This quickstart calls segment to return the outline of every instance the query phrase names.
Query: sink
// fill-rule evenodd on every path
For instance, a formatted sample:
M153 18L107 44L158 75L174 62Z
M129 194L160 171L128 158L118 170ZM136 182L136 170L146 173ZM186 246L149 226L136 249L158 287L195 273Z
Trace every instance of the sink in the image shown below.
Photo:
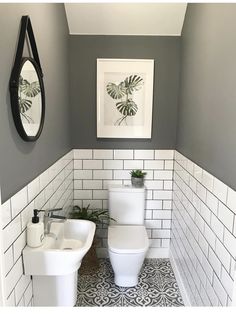
M24 271L25 275L29 275L33 276L34 298L34 305L39 306L72 306L76 303L77 281L77 272L81 264L82 259L92 245L96 226L93 222L85 220L69 219L62 223L53 222L51 226L51 233L45 237L43 246L36 248L31 248L26 246L23 251L23 255Z

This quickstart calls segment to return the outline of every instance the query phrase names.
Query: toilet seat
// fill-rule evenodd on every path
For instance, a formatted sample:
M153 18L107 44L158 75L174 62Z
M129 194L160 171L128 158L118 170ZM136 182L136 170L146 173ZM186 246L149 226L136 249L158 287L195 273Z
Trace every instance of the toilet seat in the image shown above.
M149 242L145 226L141 225L112 225L108 227L108 246L109 250L115 253L124 254L133 254L142 253L147 250L149 246Z

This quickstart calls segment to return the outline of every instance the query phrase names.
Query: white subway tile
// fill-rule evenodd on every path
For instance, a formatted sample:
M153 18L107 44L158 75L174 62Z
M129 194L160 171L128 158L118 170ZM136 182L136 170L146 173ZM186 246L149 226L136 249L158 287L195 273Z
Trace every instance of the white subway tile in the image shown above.
M196 193L197 189L197 180L191 176L190 175L190 180L189 184L191 189Z
M110 185L122 185L122 180L103 180L103 189L108 189ZM129 183L130 185L130 180Z
M108 191L106 190L93 190L93 199L97 199L99 200L101 199L106 200L108 197Z
M215 233L218 238L223 242L224 225L221 222L216 216L212 214L211 221L211 227L212 229Z
M5 306L10 307L14 307L16 306L15 299L15 292L14 289L8 298L6 298L6 301Z
M102 180L83 180L83 189L102 189Z
M14 263L13 258L13 252L12 245L4 254L4 271L5 275L9 272L12 267Z
M173 159L174 157L174 151L172 150L155 150L155 159Z
M154 238L170 238L170 230L157 229L153 229L152 232L153 239Z
M28 276L22 275L15 288L16 303L18 303L22 297L26 289L30 283L31 281L30 276Z
M226 229L225 228L224 235L224 244L225 246L233 257L235 260L236 258L236 238Z
M202 176L202 181L201 181L204 186L209 190L212 191L213 187L213 183L214 177L206 171L204 170L203 169Z
M27 187L28 189L28 202L32 202L30 201L33 200L40 191L40 181L38 176L37 178L33 180L30 184L29 183Z
M112 170L94 170L93 173L93 179L108 179L106 180L112 179Z
M21 232L21 227L20 216L17 216L11 223L7 225L7 226L3 231L3 241L4 251L12 244Z
M164 167L165 170L173 170L174 168L174 161L172 160L165 160Z
M96 149L94 150L93 151L93 158L96 159L113 159L113 150L109 149L108 150L104 149Z
M162 160L145 160L144 163L144 167L145 171L147 168L148 170L151 169L151 170L154 169L158 169L163 170L164 168L164 161Z
M187 170L193 177L194 173L194 164L191 160L187 160Z
M74 180L74 189L82 189L82 180Z
M207 205L214 214L217 215L218 211L218 200L213 194L208 191L207 190L206 203Z
M145 170L146 174L145 176L145 180L153 180L154 177L153 172L152 170Z
M153 189L162 190L163 188L163 181L161 180L145 180L145 187L148 189Z
M105 160L104 163L104 169L123 169L123 161L121 160Z
M233 285L234 283L232 279L229 275L224 268L225 267L222 267L221 276L221 282L226 291L230 298L232 298L233 290Z
M201 169L198 165L194 164L194 176L200 183L202 179L202 167Z
M163 209L172 209L172 201L167 200L163 200Z
M152 200L147 200L146 203L146 209L162 209L162 201Z
M124 169L131 169L129 170L136 169L143 169L143 161L141 160L124 160Z
M27 224L31 219L33 216L33 211L35 207L34 206L34 202L32 202L21 212L20 217L21 215L21 220L22 230L24 230L26 228Z
M154 159L154 150L134 150L134 159Z
M170 244L170 239L162 239L161 242L161 247L164 248L169 248Z
M213 250L215 249L216 241L216 237L212 230L211 229L206 223L205 225L204 234L206 239L213 249Z
M213 194L218 198L225 204L226 204L227 194L227 186L222 182L216 178L214 178L213 189Z
M92 199L92 191L90 190L75 190L74 193L74 198L77 199L82 199L80 200L87 199Z
M171 200L172 198L172 191L154 191L153 194L153 199L160 199Z
M2 226L5 227L12 219L11 211L11 207L10 198L9 200L2 204L1 208L2 216Z
M25 306L29 306L30 303L33 295L33 292L32 281L28 286L24 294Z
M218 277L220 277L221 269L221 263L220 261L213 250L210 247L209 250L209 256L208 254L209 261L211 264L214 270Z
M170 181L166 181L165 179L164 184L164 190L172 190L173 188L173 181L172 180Z
M151 245L150 243L150 247L155 248L160 248L161 246L161 239L150 239ZM151 238L151 236L148 237Z
M146 228L153 229L161 228L161 220L145 220L145 224Z
M146 209L145 212L145 219L152 219L152 210L150 210Z
M114 159L133 159L133 150L114 150Z
M12 217L15 217L27 204L27 187L25 187L17 193L11 198L11 205L12 213Z
M22 262L22 258L21 257L13 267L6 277L5 280L6 296L8 297L16 285L21 276L22 276L23 272Z
M207 192L206 188L203 187L202 184L201 185L198 181L197 186L197 192L196 192L200 199L204 202L206 202L206 192Z
M233 230L233 223L234 215L223 203L219 202L218 217L221 222L232 232Z
M215 274L214 273L213 283L213 287L216 293L219 298L222 305L225 306L226 306L227 302L227 294L218 278L217 278Z
M14 243L13 245L14 261L15 262L16 262L18 258L19 258L22 253L22 251L26 244L26 232L23 232L17 239Z
M153 210L153 219L171 219L171 211L169 210Z
M92 170L75 170L74 173L74 179L92 179Z
M129 180L127 179L131 180L131 178L130 171L128 170L114 170L114 179L119 180L121 179L126 180L126 179Z
M156 170L158 171L154 171L154 179L167 180L172 180L173 176L173 175L172 171L168 170Z
M83 160L83 169L87 169L91 170L94 169L102 169L103 167L102 160Z
M171 227L171 220L162 220L162 228L166 229L170 229Z
M217 239L216 242L216 248L215 252L217 256L223 264L228 272L230 268L230 255L226 249L221 242Z
M236 191L235 191L228 187L227 201L227 205L236 215Z
M74 160L73 163L74 169L82 169L82 160Z
M211 212L206 205L202 202L201 201L200 210L201 215L205 221L209 224L210 224L211 216Z
M92 150L90 149L74 149L74 159L92 159Z
M146 193L146 199L148 200L152 200L153 198L153 191L151 190L147 190Z

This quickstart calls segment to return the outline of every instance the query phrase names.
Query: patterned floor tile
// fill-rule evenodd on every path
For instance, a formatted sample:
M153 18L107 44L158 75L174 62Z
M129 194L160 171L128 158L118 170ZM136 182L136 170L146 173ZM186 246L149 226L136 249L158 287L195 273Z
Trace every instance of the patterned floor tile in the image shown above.
M128 288L115 285L113 271L109 259L99 259L99 266L97 270L90 273L87 271L79 271L78 284L78 294L76 306L82 307L87 306L97 306L101 307L106 306L126 307L137 306L154 306L184 306L183 302L169 259L146 259L139 276L139 281L137 286Z

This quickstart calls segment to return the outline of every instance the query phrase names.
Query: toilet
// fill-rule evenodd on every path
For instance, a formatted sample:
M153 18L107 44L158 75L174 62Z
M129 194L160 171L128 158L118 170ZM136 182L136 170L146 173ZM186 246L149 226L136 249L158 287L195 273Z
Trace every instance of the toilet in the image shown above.
M144 223L145 193L145 188L135 188L131 186L123 185L110 186L108 190L109 192L109 213L111 218L115 219L115 222L112 220L108 228L108 249L110 261L115 275L115 284L124 287L131 287L138 284L138 276L145 258L149 245L149 241Z

